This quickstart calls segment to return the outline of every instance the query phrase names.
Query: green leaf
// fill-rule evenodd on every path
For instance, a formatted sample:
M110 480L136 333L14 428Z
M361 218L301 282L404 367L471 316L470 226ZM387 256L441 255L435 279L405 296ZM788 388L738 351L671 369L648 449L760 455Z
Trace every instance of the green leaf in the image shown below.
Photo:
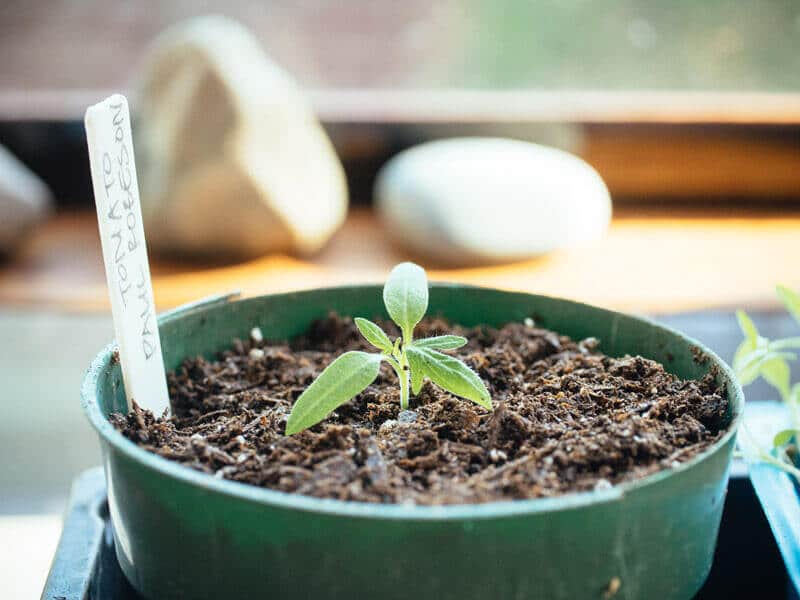
M384 331L375 323L367 319L356 317L354 321L359 331L368 342L377 348L391 355L393 349L393 345L390 339Z
M745 338L736 350L733 361L733 367L738 379L742 385L747 385L753 382L759 375L761 356L757 355L757 351L765 355L767 340L759 336L756 326L744 310L736 310L736 317L740 328Z
M791 429L783 430L776 434L773 440L773 445L775 448L779 448L789 443L794 436L795 436L797 432Z
M752 320L746 312L742 310L737 310L736 315L739 326L746 339L751 342L754 349L757 344L757 340L759 336L757 329Z
M778 390L783 400L788 400L790 393L790 368L787 362L784 358L772 358L774 359L764 360L760 365L759 371L762 377L769 383Z
M778 432L780 433L776 434L773 440L773 447L778 448L784 446L790 443L794 437L800 435L800 431L797 431L792 429L788 429Z
M408 359L410 371L411 390L414 395L417 395L420 391L424 382L424 366L420 364L415 355L413 358L408 352L406 355Z
M459 348L463 346L467 343L467 339L463 336L449 335L443 335L441 336L437 336L415 340L412 344L417 347L440 350L450 350Z
M301 395L294 404L286 426L286 435L291 435L314 425L324 419L329 413L361 392L377 378L380 369L381 355L357 351L350 351L335 359Z
M770 349L775 350L780 350L787 349L791 348L800 349L800 337L793 337L791 338L786 338L775 340L769 343Z
M454 357L426 348L417 347L412 345L406 349L411 366L412 372L417 369L434 383L453 394L470 400L489 410L492 410L491 397L485 385L478 375L465 364Z
M417 395L421 389L424 381L425 371L425 363L420 353L416 351L419 348L413 345L407 349L406 356L409 364L411 380L411 390L414 395Z
M404 344L411 342L414 328L426 313L428 304L428 289L427 278L424 270L414 263L406 262L394 266L383 289L383 297L386 308L393 321L401 328Z
M800 322L800 294L785 286L779 285L776 289L777 294L784 304L789 312L799 324Z
M740 344L735 353L733 361L733 367L737 377L741 385L747 385L751 383L758 377L760 364L757 360L752 360L756 347L755 342L749 338L745 338Z
M788 360L794 360L797 355L787 352L776 352L771 350L768 346L760 347L750 351L746 345L750 343L746 339L737 350L734 360L734 369L739 380L742 385L747 385L756 379L759 375L763 375L762 368L764 364L777 359Z

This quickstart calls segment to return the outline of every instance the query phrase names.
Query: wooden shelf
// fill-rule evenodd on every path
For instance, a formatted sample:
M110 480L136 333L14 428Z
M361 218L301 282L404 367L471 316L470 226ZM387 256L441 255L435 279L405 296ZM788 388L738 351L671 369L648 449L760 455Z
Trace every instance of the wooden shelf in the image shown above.
M327 124L345 123L388 124L490 123L667 124L795 126L800 122L800 93L771 91L751 92L602 90L554 91L507 90L497 91L415 89L407 90L356 88L313 88L306 91L318 117ZM124 92L135 107L135 91L121 85L119 88L101 87L74 89L29 89L0 86L0 120L78 121L87 107L114 93Z
M737 215L722 212L625 210L616 214L607 237L591 247L559 252L541 258L502 265L463 269L444 269L428 264L431 279L454 281L568 297L609 307L638 312L673 312L697 308L775 305L773 285L780 282L800 289L800 212L748 212ZM235 264L218 266L153 260L154 291L160 311L213 294L240 289L245 296L350 283L382 281L391 265L409 257L402 250L390 243L384 229L368 209L352 211L345 225L319 255L307 258L275 255ZM0 266L0 304L74 311L108 311L108 302L94 213L61 214L35 231L15 258Z

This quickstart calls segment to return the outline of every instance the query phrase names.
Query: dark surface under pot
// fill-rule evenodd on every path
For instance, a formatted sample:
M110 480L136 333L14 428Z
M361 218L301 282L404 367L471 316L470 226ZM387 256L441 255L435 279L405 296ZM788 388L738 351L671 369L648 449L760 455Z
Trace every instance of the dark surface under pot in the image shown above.
M734 462L723 514L713 568L706 584L696 598L701 599L771 598L798 600L790 589L790 584L771 531L748 478L745 464ZM111 525L108 519L102 470L96 469L86 473L76 481L62 536L42 598L49 600L113 599L122 600L139 597L126 581L116 561ZM730 359L740 338L732 312L704 312L672 316L661 320L705 342L726 360ZM769 336L781 335L794 326L788 317L779 313L764 313L753 315ZM762 398L769 388L757 389L753 387L747 395L751 398Z

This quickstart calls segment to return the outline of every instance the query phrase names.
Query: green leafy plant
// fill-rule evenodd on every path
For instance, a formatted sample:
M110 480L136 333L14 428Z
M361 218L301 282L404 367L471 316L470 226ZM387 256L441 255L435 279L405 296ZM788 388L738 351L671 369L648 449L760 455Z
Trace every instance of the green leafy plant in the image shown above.
M492 409L490 394L479 376L465 364L454 357L440 352L459 348L467 343L466 337L452 335L444 335L415 340L413 336L414 329L426 313L428 306L428 284L425 271L416 264L405 262L394 267L383 289L383 298L388 314L400 329L401 335L393 341L376 323L363 318L354 318L355 324L366 340L381 352L375 353L356 351L346 352L334 360L301 395L294 404L286 426L286 435L291 435L314 425L324 419L329 413L361 392L378 378L381 362L386 361L394 369L400 385L400 405L403 410L408 409L410 392L416 395L420 390L426 378L451 393L474 402L488 410Z
M769 463L786 471L800 480L800 470L795 466L789 453L793 445L796 449L800 436L800 381L791 386L791 373L789 362L798 358L790 350L800 348L800 337L794 337L771 340L760 335L751 318L740 309L737 313L737 319L744 338L734 356L733 367L741 384L746 386L761 377L777 390L789 413L789 426L775 435L772 448L768 451L756 444L745 428L741 428L746 442L739 444L747 458ZM777 286L777 294L791 315L800 325L800 295L785 286Z

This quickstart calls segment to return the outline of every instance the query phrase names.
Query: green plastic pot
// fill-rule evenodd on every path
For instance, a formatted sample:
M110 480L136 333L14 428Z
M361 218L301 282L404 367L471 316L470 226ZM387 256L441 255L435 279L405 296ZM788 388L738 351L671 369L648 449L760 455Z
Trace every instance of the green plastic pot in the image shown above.
M134 587L149 599L295 598L398 599L408 600L543 599L621 598L690 599L701 586L711 566L725 494L735 432L743 402L742 392L725 363L699 343L653 322L578 303L540 296L460 286L432 285L429 314L439 314L464 325L499 325L533 316L538 324L576 338L597 337L607 355L639 354L662 362L672 373L685 378L699 378L712 369L728 391L730 425L726 433L703 454L675 468L605 490L540 499L459 506L432 507L364 504L291 495L215 478L146 452L119 434L107 420L108 413L126 410L120 369L109 345L93 362L82 387L83 406L101 440L116 547L121 568ZM290 338L304 332L310 323L334 310L343 315L385 316L380 286L361 286L265 296L233 302L197 303L162 316L160 326L166 368L175 369L186 356L213 355L259 325L268 338Z

